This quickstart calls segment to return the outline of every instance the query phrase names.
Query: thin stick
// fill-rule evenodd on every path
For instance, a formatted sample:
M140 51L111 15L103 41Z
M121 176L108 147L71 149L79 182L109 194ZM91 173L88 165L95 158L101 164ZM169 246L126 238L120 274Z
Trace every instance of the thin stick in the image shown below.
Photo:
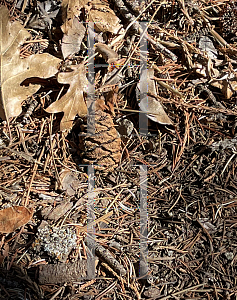
M40 161L44 153L45 148L44 146L41 152L37 162L34 165L33 170L33 174L31 178L31 179L27 193L26 198L24 202L24 206L27 206L30 193L33 181L35 177L38 167L39 164L38 164Z
M183 290L177 292L167 296L161 298L158 300L164 300L172 298L175 296L185 293L192 290L195 290L200 287L204 287L204 284L198 284L200 285L193 286Z

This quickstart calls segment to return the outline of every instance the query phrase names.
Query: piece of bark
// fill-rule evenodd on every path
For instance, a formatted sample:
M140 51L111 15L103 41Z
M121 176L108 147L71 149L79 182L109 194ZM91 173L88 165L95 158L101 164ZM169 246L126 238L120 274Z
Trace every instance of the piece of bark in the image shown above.
M43 265L39 266L39 275L38 279L40 284L62 284L62 283L79 281L83 278L85 279L87 275L87 264L86 260L81 260L83 261L78 261L75 263L63 263L48 265Z
M73 207L73 203L71 202L66 201L66 202L60 204L55 207L57 208L52 208L52 206L46 208L42 210L42 215L44 219L52 220L56 221L60 219L63 216Z

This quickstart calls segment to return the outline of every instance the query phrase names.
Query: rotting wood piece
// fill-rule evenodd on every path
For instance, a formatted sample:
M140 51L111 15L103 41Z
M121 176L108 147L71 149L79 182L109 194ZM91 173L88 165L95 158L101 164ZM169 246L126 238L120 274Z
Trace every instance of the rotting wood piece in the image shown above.
M86 260L81 260L83 261L78 261L75 263L63 263L48 265L43 265L39 266L39 274L38 279L40 284L59 284L69 282L78 281L82 278L86 278L87 274L86 269L87 271L87 265Z
M82 125L82 133L79 138L79 146L81 151L80 155L81 155L83 164L91 164L95 165L95 169L100 170L111 170L115 168L119 163L122 155L121 140L115 128L112 117L107 113L100 110L96 110L94 115L90 117L93 118L94 116L94 133L92 129L87 129L87 125Z

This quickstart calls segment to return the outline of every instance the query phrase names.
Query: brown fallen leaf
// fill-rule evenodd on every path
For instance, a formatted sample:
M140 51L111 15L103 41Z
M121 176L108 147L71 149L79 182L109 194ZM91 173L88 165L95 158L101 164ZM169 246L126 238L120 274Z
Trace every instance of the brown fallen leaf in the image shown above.
M72 26L67 29L67 33L64 33L63 40L62 38L62 43L61 47L64 59L70 55L74 54L80 50L82 40L83 40L85 33L86 30L82 23L75 17L74 18L72 21Z
M59 180L60 178L60 183L61 183L58 188L66 192L67 195L71 196L75 195L80 185L80 183L78 179L74 173L68 170L64 169L60 172Z
M9 233L13 232L18 228L26 224L31 219L33 215L33 211L28 209L28 208L21 206L12 206L14 207L9 207L0 211L0 233Z
M88 88L88 81L86 75L86 70L84 64L79 65L71 66L72 72L63 72L58 74L57 79L59 83L69 84L70 86L66 94L57 101L51 104L46 110L49 113L55 113L64 112L64 115L61 121L60 128L61 131L67 130L72 128L73 122L77 114L81 117L87 115L87 107L85 102L83 93L86 93Z
M106 62L110 64L118 60L118 54L108 46L106 44L100 43L96 43L95 46L95 52L96 52L102 55Z
M118 97L118 88L119 90L118 86L111 88L111 91L109 91L106 98L106 102L113 116L115 116L114 105L117 101Z
M43 208L41 212L42 217L45 219L49 220L58 221L61 217L65 216L66 213L73 207L73 203L72 202L64 201L64 202L59 204L55 207L51 206Z
M62 0L62 18L64 23L61 28L66 35L68 31L72 24L74 17L80 17L82 7L88 11L88 21L94 22L95 28L97 31L106 32L110 32L116 34L123 29L121 24L120 26L120 19L117 17L112 9L110 9L109 4L103 1L97 0L91 0L93 1L85 0Z
M116 16L114 12L109 6L106 2L104 2L97 0L92 0L92 6L87 6L88 11L89 21L94 22L95 29L98 31L105 32L109 32L114 34L118 34L118 32L122 30L122 25L120 25L120 19Z
M156 97L157 95L155 83L151 78L154 77L154 69L150 68L147 71L147 78L144 78L143 75L141 76L140 85L143 84L146 86L148 85L148 96L142 99L139 104L140 108L143 112L148 112L147 117L153 121L161 124L168 125L172 125L172 122L164 110L163 106L161 104ZM146 74L145 71L144 74Z
M226 99L230 99L237 90L237 81L232 79L233 80L223 80L222 83L222 88L221 90L224 95Z
M81 13L81 9L85 7L88 3L88 0L62 0L61 9L62 7L62 19L64 23L61 27L62 31L66 34L67 34L69 29L72 27L72 22L73 24L74 17L79 17Z
M9 13L7 8L3 6L0 6L0 58L1 56L0 65L1 75L0 82L1 86L0 109L0 116L3 120L7 120L12 117L18 116L21 112L21 103L30 96L39 90L40 86L39 84L30 84L27 86L20 85L25 79L33 77L47 78L56 74L58 70L57 66L61 60L49 54L42 54L32 55L23 59L20 58L20 46L26 39L31 37L30 33L17 21L10 23L9 18Z

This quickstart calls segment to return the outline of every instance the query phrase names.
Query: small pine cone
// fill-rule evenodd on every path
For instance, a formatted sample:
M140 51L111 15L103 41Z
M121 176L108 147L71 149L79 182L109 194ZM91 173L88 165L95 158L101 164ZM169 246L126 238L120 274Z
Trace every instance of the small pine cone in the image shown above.
M219 20L220 24L220 29L225 40L226 38L228 43L229 42L228 40L232 38L235 38L236 41L237 21L237 2L235 1L229 1L227 2L226 2L220 14L221 16Z
M81 151L80 155L81 155L83 164L91 164L95 165L95 169L100 170L111 170L115 168L119 164L122 154L121 144L121 140L114 126L113 120L109 114L104 112L98 109L95 113L95 125L94 134L90 134L90 132L87 132L87 125L82 125L83 134L80 135L79 140L80 144L79 147Z

